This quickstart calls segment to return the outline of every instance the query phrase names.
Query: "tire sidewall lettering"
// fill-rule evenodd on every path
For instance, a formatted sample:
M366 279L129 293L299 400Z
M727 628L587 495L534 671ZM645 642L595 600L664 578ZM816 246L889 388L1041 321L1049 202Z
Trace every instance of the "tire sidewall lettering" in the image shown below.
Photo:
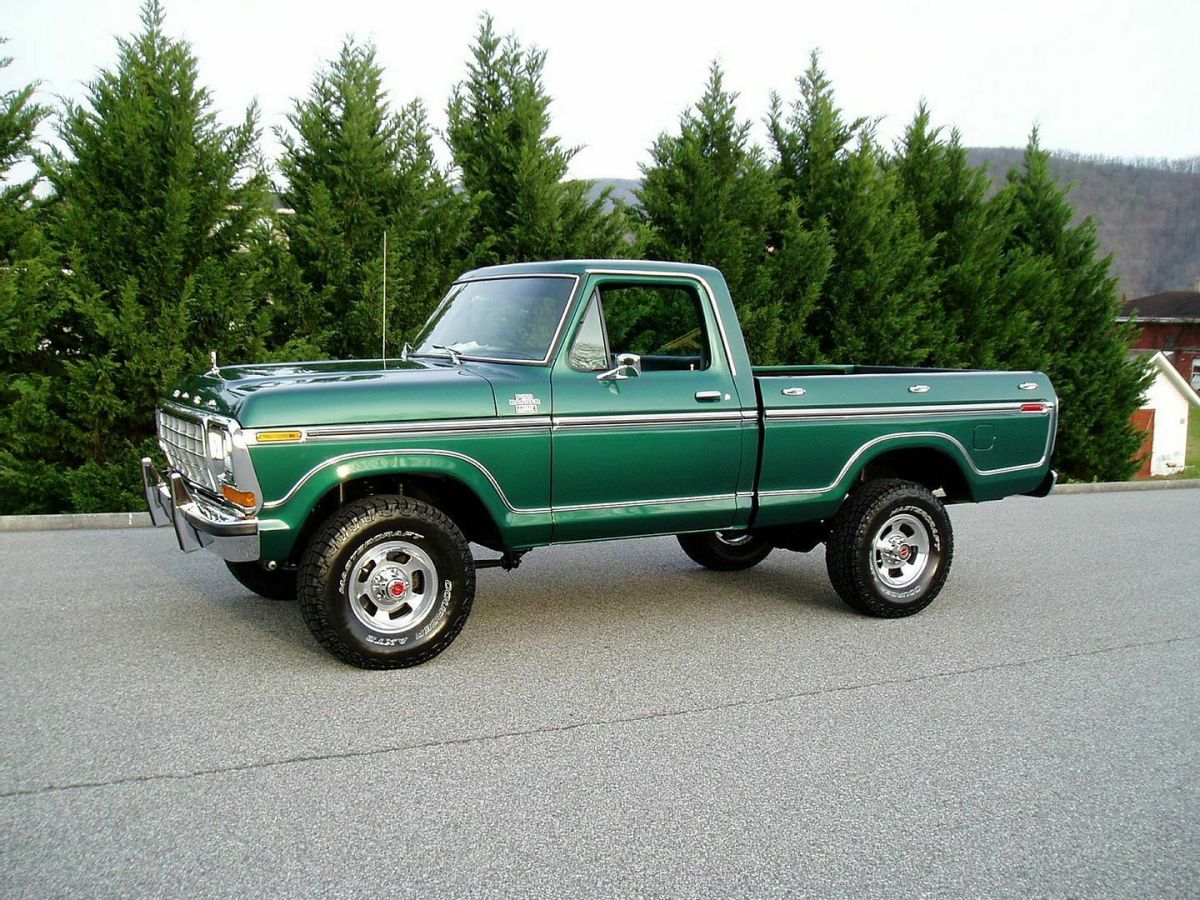
M882 583L874 575L873 548L865 542L860 562L866 582L884 600L900 604L906 604L919 599L936 580L944 550L942 532L934 516L924 505L909 502L899 505L892 503L882 504L875 513L868 518L864 534L868 541L886 519L899 514L910 514L920 519L927 529L931 545L931 555L936 556L926 564L931 568L927 576L913 586L903 590L895 590Z
M331 620L354 641L367 645L363 650L383 657L400 652L410 652L436 638L452 618L451 613L461 593L457 588L461 581L460 577L446 577L430 612L405 633L385 633L369 628L356 617L350 607L351 600L348 594L349 578L356 562L378 544L393 540L408 541L428 553L442 575L448 570L452 576L459 576L455 555L447 541L436 531L428 534L389 523L368 530L366 537L356 541L351 539L335 563L336 579L331 579L329 592L326 597L326 608Z

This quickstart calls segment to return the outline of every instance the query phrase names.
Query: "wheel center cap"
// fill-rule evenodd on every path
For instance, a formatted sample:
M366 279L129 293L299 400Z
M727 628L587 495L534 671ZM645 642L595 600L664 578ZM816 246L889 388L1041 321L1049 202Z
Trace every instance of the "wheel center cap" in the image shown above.
M898 548L897 554L901 560L907 560L911 553L910 549L906 544Z
M378 569L373 579L371 591L375 603L386 609L394 609L406 602L411 588L409 579L406 573L397 566L389 565Z

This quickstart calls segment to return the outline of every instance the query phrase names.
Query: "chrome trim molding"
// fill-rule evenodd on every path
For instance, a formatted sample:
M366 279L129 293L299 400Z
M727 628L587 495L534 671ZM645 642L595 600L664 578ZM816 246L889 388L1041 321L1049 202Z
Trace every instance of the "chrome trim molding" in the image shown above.
M628 507L641 507L661 505L673 505L712 502L727 501L735 501L737 494L723 494L691 497L620 501L599 503L566 505L553 507L554 513L623 508Z
M678 427L687 425L757 421L758 413L741 410L703 412L561 416L517 416L487 419L462 419L381 423L341 426L296 426L249 429L242 433L250 443L256 441L258 432L293 430L302 432L300 441L254 444L255 447L284 446L310 441L344 441L377 439L393 437L450 435L490 433L539 433L551 428L569 430L573 429L640 426L657 427Z
M954 445L960 452L967 465L980 477L985 477L1041 468L1048 460L1055 432L1054 424L1052 419L1048 432L1046 444L1041 458L1032 463L987 470L980 470L962 443L952 436L942 432L906 432L880 436L860 446L851 456L837 476L829 485L817 488L768 490L759 492L759 497L794 496L828 493L838 486L861 456L874 446L889 441L905 438L932 438L943 439Z
M366 439L416 434L531 431L546 429L551 426L551 416L510 416L502 418L429 420L337 426L299 426L294 430L301 430L303 434L302 440L341 440ZM264 428L248 432L256 437L258 431L275 431L288 429Z
M848 418L865 417L882 418L886 417L935 415L940 416L987 412L1021 412L1022 402L997 402L991 403L936 404L912 406L839 407L809 408L775 408L767 410L766 414L769 419L785 419ZM1054 405L1047 401L1046 412L1050 411Z
M630 276L635 278L670 279L681 279L694 281L701 285L709 298L710 307L713 312L732 377L737 378L737 371L722 316L713 291L706 279L694 273L607 269L586 269L587 274L607 276Z
M854 377L875 377L901 375L918 375L922 378L977 376L997 377L1002 375L1009 376L1040 375L1045 378L1044 373L1031 370L996 370L970 369L939 371L926 370L918 368L920 372L899 366L899 372L853 373ZM843 378L850 373L836 372L768 372L760 374L755 373L755 377L761 379L784 378Z
M682 413L630 414L559 416L553 417L554 429L596 428L634 426L649 426L668 427L725 422L736 423L741 421L743 417L741 411L725 411L697 412Z
M551 513L660 505L671 505L734 500L738 494L726 494L692 497L621 501L592 504L576 504L557 507L524 508L515 506L507 497L496 478L486 466L472 457L452 451L427 448L411 448L397 451L366 451L341 455L325 461L308 472L281 498L263 504L263 509L273 509L284 505L313 477L323 469L354 459L378 457L433 455L459 459L473 466L486 477L507 509L514 514L525 515L546 515Z
M550 508L524 508L515 506L507 497L496 478L487 467L477 460L465 454L442 449L430 448L405 448L391 451L385 450L363 451L339 455L324 461L311 469L301 477L283 497L262 504L262 509L275 509L285 504L313 477L319 472L327 468L350 460L375 457L432 456L446 457L460 460L474 466L490 483L503 503L511 512L519 514L547 514L551 512Z

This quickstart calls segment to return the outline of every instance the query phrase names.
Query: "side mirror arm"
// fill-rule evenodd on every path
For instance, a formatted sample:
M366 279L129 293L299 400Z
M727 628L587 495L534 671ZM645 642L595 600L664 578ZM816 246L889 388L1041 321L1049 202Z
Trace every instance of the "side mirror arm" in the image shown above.
M616 355L616 366L612 369L602 373L596 376L598 381L613 381L626 380L630 377L639 377L642 373L641 357L636 354L626 353Z

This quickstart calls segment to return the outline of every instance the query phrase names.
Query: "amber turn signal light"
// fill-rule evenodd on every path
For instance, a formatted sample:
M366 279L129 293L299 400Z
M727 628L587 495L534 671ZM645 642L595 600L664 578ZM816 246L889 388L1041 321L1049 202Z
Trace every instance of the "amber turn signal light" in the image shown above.
M256 433L256 442L261 443L266 443L289 442L302 440L302 432L293 430L294 431L264 431Z
M256 496L253 492L241 491L229 485L223 484L221 487L222 494L228 500L242 507L251 508L255 506L257 500Z

